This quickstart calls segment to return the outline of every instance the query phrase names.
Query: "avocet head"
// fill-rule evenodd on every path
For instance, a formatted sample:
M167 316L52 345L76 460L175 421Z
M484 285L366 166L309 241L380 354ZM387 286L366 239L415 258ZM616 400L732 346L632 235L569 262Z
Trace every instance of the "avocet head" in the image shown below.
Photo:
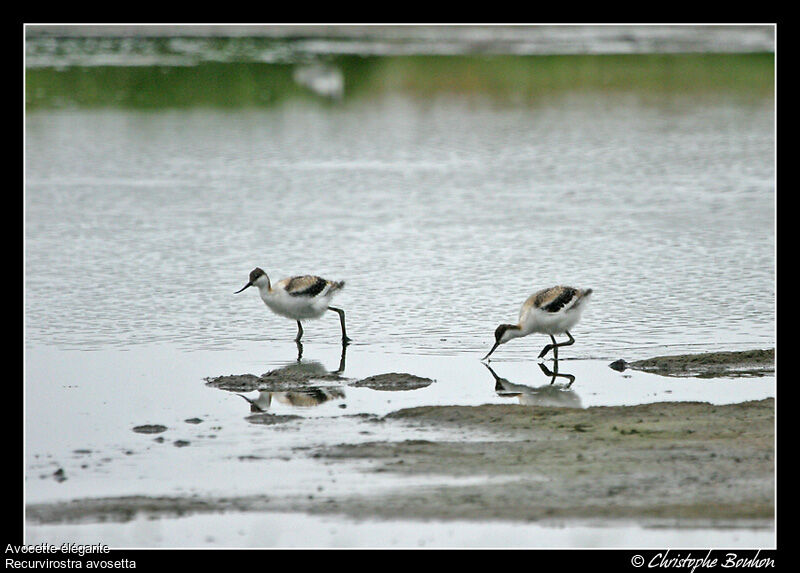
M257 267L249 273L249 282L240 290L235 292L234 294L237 294L252 286L260 287L264 284L268 284L269 280L266 274L262 269Z
M484 360L490 356L495 351L498 346L507 342L513 338L515 338L514 334L520 330L517 326L508 324L500 324L495 331L495 344L486 356L483 357Z

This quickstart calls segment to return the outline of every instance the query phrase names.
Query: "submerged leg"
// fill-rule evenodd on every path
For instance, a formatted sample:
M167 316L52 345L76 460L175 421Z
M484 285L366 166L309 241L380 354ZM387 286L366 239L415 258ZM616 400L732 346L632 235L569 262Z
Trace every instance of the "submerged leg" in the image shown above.
M347 338L345 323L345 314L343 310L338 308L332 307L328 307L328 310L334 311L339 315L342 333L342 340L343 344L348 344L351 340L348 336Z
M297 334L295 341L299 343L301 340L303 333L303 329L301 324L299 320L297 320L298 331Z
M341 353L339 366L337 370L332 373L336 374L340 374L344 372L346 364L346 351L347 345L343 340L342 345L342 349Z
M568 341L561 343L556 343L555 339L552 334L550 336L553 343L546 345L540 353L539 358L544 357L550 349L554 349L554 359L558 360L557 351L559 347L571 345L576 341L569 332L565 330L565 334L569 337Z

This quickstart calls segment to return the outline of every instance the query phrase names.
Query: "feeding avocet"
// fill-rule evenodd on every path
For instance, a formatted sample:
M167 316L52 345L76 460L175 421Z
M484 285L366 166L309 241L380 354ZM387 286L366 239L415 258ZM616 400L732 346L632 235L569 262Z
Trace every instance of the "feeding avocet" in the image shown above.
M569 331L576 325L587 302L592 293L592 289L578 289L566 286L556 286L535 292L523 303L517 324L500 324L495 331L496 342L484 359L488 358L496 349L500 345L505 343L512 339L525 336L534 333L542 333L550 335L552 343L545 346L539 355L539 359L543 357L553 348L554 360L558 360L558 347L572 345L575 341ZM567 342L556 343L554 334L566 334L569 338Z

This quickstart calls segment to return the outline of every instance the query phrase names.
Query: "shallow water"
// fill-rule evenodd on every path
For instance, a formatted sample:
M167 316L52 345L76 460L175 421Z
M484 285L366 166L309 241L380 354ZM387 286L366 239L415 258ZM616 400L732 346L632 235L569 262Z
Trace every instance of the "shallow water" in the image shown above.
M273 342L294 337L294 323L271 316L253 291L233 295L258 265L274 278L310 272L348 283L336 302L344 308L354 343L418 353L486 352L497 324L514 321L522 303L533 290L557 283L594 288L595 296L575 334L572 357L643 356L667 347L685 349L765 347L774 343L774 221L773 108L770 100L754 103L685 101L675 96L656 103L597 94L565 98L535 107L502 107L451 98L432 102L399 97L332 109L305 107L258 111L63 111L29 113L26 136L26 335L28 342L83 349L117 347L156 342L191 349L230 348L243 340ZM306 327L307 341L332 340L339 327L334 315ZM527 344L507 345L506 354L518 357L530 351Z
M50 38L31 53L25 144L25 326L26 500L31 503L92 496L187 495L303 494L324 484L330 493L398 486L398 477L362 474L358 467L331 469L297 453L314 445L376 439L365 417L418 405L508 403L588 406L683 400L728 403L775 396L775 377L699 379L610 370L607 362L676 353L775 347L774 107L770 84L740 82L765 75L759 58L732 59L748 73L720 81L718 60L636 60L647 80L628 86L629 61L500 59L502 84L485 87L494 64L467 58L452 60L460 82L450 87L441 60L335 60L328 81L343 80L344 96L329 98L292 67L315 49L308 42L280 68L175 65L132 60L110 66L97 51L58 52ZM276 427L257 424L243 398L205 385L205 377L263 372L296 364L295 324L270 313L252 290L234 296L256 265L275 278L307 272L348 283L335 302L346 311L350 345L344 375L352 380L387 372L406 372L436 380L418 391L388 392L324 382L342 391L316 406L298 407L276 394L267 411L301 417ZM534 359L548 338L536 334L497 349L489 368L478 360L491 346L496 324L515 321L521 303L533 290L557 283L594 288L595 294L574 334L577 343L561 351L560 372L576 376L569 389L563 376L553 383ZM302 367L330 372L340 367L339 324L334 314L306 324ZM208 89L187 105L186 77L214 86L220 72L233 70L235 88ZM281 105L238 105L260 100L260 86L277 84ZM138 106L123 91L139 82L172 92L145 93ZM131 430L142 423L167 425L163 443ZM109 538L136 542L135 523L107 531ZM617 53L639 52L659 37L645 34ZM612 46L621 38L608 29L589 44ZM743 45L763 44L763 31L744 30ZM322 545L348 544L317 525ZM760 546L763 529L730 542ZM57 531L55 525L29 528L31 539ZM563 72L578 64L594 71L576 79ZM398 545L419 541L397 524ZM419 539L447 544L440 528ZM540 64L546 79L518 72ZM164 538L148 537L143 543L171 543L166 520ZM553 543L577 544L576 537L553 534ZM656 90L651 83L663 75L672 80ZM197 46L169 44L190 55ZM411 430L390 438L419 437ZM52 479L59 467L68 479Z
M375 418L401 408L441 404L476 405L491 403L580 407L686 400L724 404L775 396L775 377L706 379L665 377L636 371L616 372L598 360L560 360L558 372L576 376L570 387L561 378L554 381L531 360L497 360L487 366L471 356L430 356L349 348L340 381L321 380L308 395L328 397L318 403L291 401L275 392L265 409L267 416L296 416L277 420L252 412L249 404L234 393L205 386L203 377L247 372L258 374L278 368L298 368L294 360L274 362L260 343L246 343L237 350L193 351L141 345L124 352L113 349L90 352L40 347L29 351L27 365L27 503L42 503L73 499L139 496L243 497L265 495L277 500L306 495L348 496L356 483L362 496L403 488L469 485L472 478L423 475L407 476L370 472L367 462L334 463L314 457L318 447L386 440L476 440L492 438L483 432L463 432L441 428L376 424ZM267 513L227 516L199 515L188 520L164 516L161 525L144 528L142 520L98 525L27 524L27 539L75 541L99 535L114 547L200 545L216 546L324 546L385 544L390 545L471 546L480 531L488 535L483 542L493 546L634 546L652 538L652 544L707 545L712 537L732 548L771 545L775 531L763 523L709 532L720 524L698 524L697 529L667 525L655 530L612 522L598 524L568 521L559 528L551 525L477 524L453 529L453 524L427 524L416 530L410 521L375 522L380 530L396 528L395 535L385 538L364 533L363 522L344 517L318 518ZM431 385L411 391L385 391L349 386L348 382L385 372L406 372L432 377ZM323 375L342 367L340 350L334 345L312 347L308 343L299 366ZM254 541L252 532L284 525L299 520L312 536L304 541L282 534L274 539ZM134 427L157 423L167 428L159 434L137 433ZM291 356L296 345L281 342L272 351ZM231 519L238 523L237 535L222 535ZM241 393L256 400L258 392ZM330 537L333 529L347 535Z
M700 528L645 527L631 522L613 526L579 522L537 524L508 522L478 523L467 521L346 520L289 513L255 514L193 516L155 521L141 518L122 524L114 523L34 526L28 528L28 542L95 543L97 539L103 539L116 549L131 546L164 547L275 547L444 548L553 548L593 547L616 548L667 547L693 548L712 547L775 547L774 530L742 527L716 529Z
M435 356L377 351L352 347L347 350L341 381L323 380L307 386L318 403L297 391L293 403L283 392L259 400L267 414L299 417L269 426L237 393L206 386L203 378L237 373L261 374L279 368L298 368L295 359L276 361L261 343L242 343L237 351L186 351L161 345L139 346L122 353L113 349L88 352L40 348L29 351L27 365L27 454L29 466L27 501L35 503L70 497L101 497L125 495L213 495L298 494L320 485L347 493L357 478L359 491L410 483L384 474L362 475L358 464L350 470L337 466L338 485L329 484L330 468L308 457L310 447L381 440L434 439L482 439L478 432L466 436L448 429L394 428L389 432L374 424L374 418L402 408L432 405L520 404L525 405L585 407L688 400L727 404L775 396L775 377L709 379L668 377L636 371L616 372L597 360L559 360L559 374L572 374L575 380L554 379L532 360L498 360L486 365L473 356ZM348 384L384 372L404 372L433 379L430 385L409 391L385 391ZM340 349L335 346L313 347L307 344L299 367L324 375L342 367ZM134 427L147 424L162 424L167 430L158 434L135 433ZM272 351L293 358L295 343L280 343ZM51 474L61 467L69 481L60 483ZM176 465L204 469L175 474ZM258 391L240 393L255 400ZM553 362L545 363L552 373Z

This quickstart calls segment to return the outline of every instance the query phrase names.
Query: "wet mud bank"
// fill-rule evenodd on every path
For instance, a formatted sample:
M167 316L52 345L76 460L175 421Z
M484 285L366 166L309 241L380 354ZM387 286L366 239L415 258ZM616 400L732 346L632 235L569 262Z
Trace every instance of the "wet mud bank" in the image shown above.
M767 526L774 513L773 479L774 475L774 399L719 406L702 403L659 403L626 407L596 407L580 409L558 407L522 408L511 405L487 405L476 407L425 407L401 410L385 417L387 422L453 428L463 438L451 441L420 440L342 445L319 452L328 459L364 459L372 461L372 471L412 475L427 474L472 479L467 485L441 483L373 497L359 495L311 509L344 511L355 516L372 515L387 517L538 520L548 518L617 518L666 519L685 525L701 522L723 523L755 520ZM487 433L496 437L471 439L470 435Z
M338 463L364 466L364 482L349 495L314 491L312 495L278 496L134 496L27 505L28 523L77 523L130 520L139 515L166 518L198 513L285 511L344 515L357 518L503 520L529 521L574 519L581 520L634 520L646 525L730 527L772 527L774 511L774 402L773 398L730 405L689 402L670 402L622 407L521 407L517 405L437 406L402 409L377 420L381 436L395 436L400 428L435 429L440 439L377 440L360 443L298 449L296 454L315 458L334 472ZM393 475L401 479L396 487L371 491L369 474ZM403 477L413 477L413 483L403 485Z
M327 477L339 471L359 476L352 488L329 490L324 483L285 496L249 495L232 489L226 497L208 494L110 497L27 504L27 519L30 524L126 521L142 515L158 518L225 512L298 512L341 515L354 518L507 520L512 521L567 520L633 520L639 523L683 527L772 527L774 514L774 397L722 405L693 401L672 401L634 405L581 407L579 403L429 405L401 408L384 415L371 413L345 414L317 422L334 433L342 419L361 425L359 435L369 435L367 441L336 440L325 445L314 439L292 448L292 457L311 459L322 466ZM400 372L352 380L312 362L294 364L260 375L230 375L206 380L207 386L234 392L258 390L258 397L241 396L250 403L250 415L243 419L269 432L305 428L306 419L293 413L277 414L267 411L274 401L297 407L344 399L344 389L361 387L389 392L425 388L436 381ZM666 374L713 376L720 368L746 376L755 371L774 370L774 349L653 358L624 366ZM270 464L270 454L240 457L238 462ZM161 433L166 426L135 426L133 432ZM497 392L506 392L510 383L495 375Z
M364 387L384 391L403 391L420 389L430 385L434 380L405 373L388 373L371 376L360 380L355 380L345 377L338 371L329 372L317 362L294 364L270 371L260 376L251 374L218 376L213 378L206 378L206 386L234 392L265 391L283 391L302 390L321 382L340 383L355 387Z
M669 376L692 376L704 378L723 377L741 377L770 375L775 373L775 352L773 348L764 350L732 351L654 357L629 363L622 359L612 362L609 366L615 370L622 371L629 368Z
M85 499L45 504L29 504L26 509L26 518L29 523L45 524L64 523L125 522L143 515L153 518L173 518L202 513L240 512L247 511L264 511L270 509L269 496L214 497L150 496L136 495L130 496Z

